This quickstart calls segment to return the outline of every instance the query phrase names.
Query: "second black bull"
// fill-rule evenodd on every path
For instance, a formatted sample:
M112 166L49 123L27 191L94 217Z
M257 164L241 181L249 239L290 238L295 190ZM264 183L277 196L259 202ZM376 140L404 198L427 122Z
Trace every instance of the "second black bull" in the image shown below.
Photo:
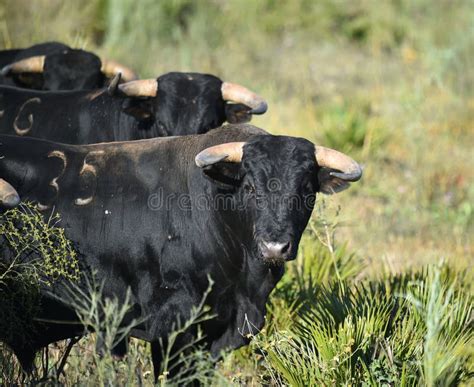
M118 85L117 81L107 88L88 91L43 92L7 87L0 87L0 133L34 137L69 144L87 144L103 142L124 141L177 135L200 134L217 127L226 121L233 123L248 122L253 114L263 114L267 109L267 104L261 97L242 86L223 81L212 75L193 73L169 73L154 79L133 81Z
M160 338L166 337L177 318L186 319L192 307L197 305L208 286L208 275L216 281L206 302L217 317L203 324L206 345L213 354L247 344L249 328L261 329L264 323L265 305L270 293L284 273L284 263L295 258L301 236L311 215L316 192L336 193L361 177L360 166L347 156L336 151L317 146L304 139L284 136L274 136L250 125L231 125L202 135L83 146L64 145L32 139L0 135L0 175L12 185L5 188L5 194L15 188L22 198L36 202L47 219L52 211L59 211L68 238L73 242L83 266L97 271L98 279L104 281L104 296L124 299L127 289L131 288L134 317L148 316L147 320L132 331L133 335L151 342L155 375L160 365ZM53 341L83 334L83 326L42 322L31 328L36 331L26 343L23 339L28 332L18 332L7 341L25 368L29 368L36 352ZM59 302L60 288L43 291L40 318L47 321L62 321L74 318L74 312ZM191 340L192 332L185 332L178 344L183 347ZM8 250L0 250L0 259L9 260Z
M0 51L0 84L15 86L32 89L57 91L62 90L96 89L107 85L110 78L120 72L124 81L129 81L137 79L137 75L130 69L116 62L99 57L93 53L79 49L74 49L58 42L47 42L20 49L4 50Z

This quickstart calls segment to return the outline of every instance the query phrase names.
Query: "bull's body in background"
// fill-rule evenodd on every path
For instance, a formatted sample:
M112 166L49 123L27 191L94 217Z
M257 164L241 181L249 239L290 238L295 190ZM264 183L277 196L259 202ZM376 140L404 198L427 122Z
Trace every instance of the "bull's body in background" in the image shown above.
M263 114L267 109L265 100L239 85L227 83L212 75L193 73L169 73L152 80L137 81L126 83L113 90L104 88L91 91L73 91L51 92L37 91L8 87L0 87L0 133L35 137L57 142L72 144L86 144L115 141L124 141L166 136L204 133L219 126L226 121L233 122L245 122L251 119L252 114Z
M137 78L136 74L128 68L113 61L102 59L93 53L79 49L74 49L64 44L57 42L46 42L22 49L16 49L0 51L0 84L32 89L57 91L58 90L70 90L93 89L104 87L108 82L108 78L121 71L123 80L131 81Z

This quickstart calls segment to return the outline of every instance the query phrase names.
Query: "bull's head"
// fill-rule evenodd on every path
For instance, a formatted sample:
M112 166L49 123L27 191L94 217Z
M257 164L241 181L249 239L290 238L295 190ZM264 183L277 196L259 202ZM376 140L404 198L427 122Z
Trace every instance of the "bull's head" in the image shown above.
M111 60L101 59L92 53L78 49L66 49L44 55L31 57L17 61L6 66L1 71L2 75L7 76L13 76L23 85L35 88L40 88L46 90L79 90L83 89L87 90L102 87L106 78L112 77L116 74L121 73L123 81L131 81L137 78L136 74L130 69Z
M264 114L267 109L267 103L263 98L246 88L240 85L222 81L218 78L208 74L172 72L161 76L157 79L147 79L124 83L118 86L116 94L131 97L124 111L140 120L156 120L158 125L160 125L164 135L175 134L183 135L187 134L204 133L213 128L220 126L226 121L230 123L244 123L250 121L253 114Z
M350 182L358 181L362 176L361 166L349 157L337 151L315 145L305 139L282 136L263 135L255 137L247 142L238 142L222 144L205 149L196 156L195 161L197 166L204 169L205 174L216 183L231 185L237 198L245 204L244 208L253 227L253 239L254 247L265 262L279 264L295 258L300 239L310 217L314 205L315 193L320 192L329 194L341 191L348 187Z

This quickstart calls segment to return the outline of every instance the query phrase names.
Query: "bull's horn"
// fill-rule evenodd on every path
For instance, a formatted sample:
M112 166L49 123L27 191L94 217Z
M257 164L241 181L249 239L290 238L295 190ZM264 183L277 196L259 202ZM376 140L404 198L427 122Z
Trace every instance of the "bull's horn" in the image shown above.
M230 101L243 104L252 108L248 113L255 114L264 114L267 110L268 106L265 100L260 96L246 88L240 85L228 82L223 82L221 89L222 96L225 101Z
M156 97L158 89L158 83L156 79L147 79L145 80L138 80L132 81L119 85L118 89L127 96L132 97Z
M6 66L1 70L1 73L4 77L10 73L42 73L44 67L45 55L41 56L35 56L14 62Z
M20 203L20 199L19 195L15 189L8 183L4 180L0 178L0 207L7 208L14 208Z
M131 69L113 60L101 59L102 65L101 69L102 73L108 77L112 77L119 73L123 74L122 75L122 79L126 82L133 81L138 78L135 72Z
M319 166L337 170L342 172L330 172L331 176L334 176L346 181L358 181L362 175L362 171L360 165L348 156L335 150L319 146L315 146L315 155ZM201 168L222 161L237 163L241 162L243 154L243 147L246 142L231 142L210 147L203 150L195 157L195 162L197 166Z
M241 162L243 154L243 147L245 144L245 142L230 142L210 147L205 149L198 154L195 158L195 162L198 167L202 168L216 163L222 161L237 163Z
M359 180L362 175L362 170L359 164L351 158L342 153L332 149L319 146L315 146L315 154L316 160L319 166L337 170L342 172L330 172L330 176L334 176L346 181L354 182Z

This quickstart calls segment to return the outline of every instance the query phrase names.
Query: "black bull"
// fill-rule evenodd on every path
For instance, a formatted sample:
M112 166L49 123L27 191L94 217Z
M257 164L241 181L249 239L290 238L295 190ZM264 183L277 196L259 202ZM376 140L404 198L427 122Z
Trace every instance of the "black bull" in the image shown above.
M104 86L108 83L108 79L118 73L122 73L122 79L130 81L137 78L136 74L130 69L116 62L100 58L92 52L71 48L61 43L55 42L46 42L26 48L0 51L0 84L43 90L49 90L53 91L62 90L96 89Z
M300 138L271 135L250 125L231 125L202 135L83 146L63 145L39 140L0 135L0 175L14 187L23 199L37 202L47 218L53 210L61 214L61 223L86 267L96 270L99 280L105 280L104 296L123 298L130 287L135 317L148 316L147 320L131 332L134 336L151 342L155 371L160 363L159 337L166 337L177 318L186 319L192 306L197 305L208 286L208 275L216 281L206 302L217 316L203 325L207 347L216 356L223 349L237 348L248 343L248 327L263 328L267 297L284 273L284 262L295 258L299 242L311 214L316 192L335 192L343 189L361 177L360 166L348 157ZM26 332L16 332L17 337L7 342L27 369L36 351L54 341L83 334L83 326L42 322L33 328L37 331L26 344L22 340ZM73 312L45 292L39 319L61 321L74 319ZM0 257L8 259L7 249L3 248ZM184 334L180 344L185 344L190 336Z
M223 81L212 75L193 73L169 73L152 80L134 81L112 87L89 91L44 92L6 87L0 87L0 133L34 137L69 144L86 144L116 141L125 141L166 136L204 133L219 126L226 121L237 123L245 122L251 119L252 114L263 114L268 107L263 99L244 87Z

